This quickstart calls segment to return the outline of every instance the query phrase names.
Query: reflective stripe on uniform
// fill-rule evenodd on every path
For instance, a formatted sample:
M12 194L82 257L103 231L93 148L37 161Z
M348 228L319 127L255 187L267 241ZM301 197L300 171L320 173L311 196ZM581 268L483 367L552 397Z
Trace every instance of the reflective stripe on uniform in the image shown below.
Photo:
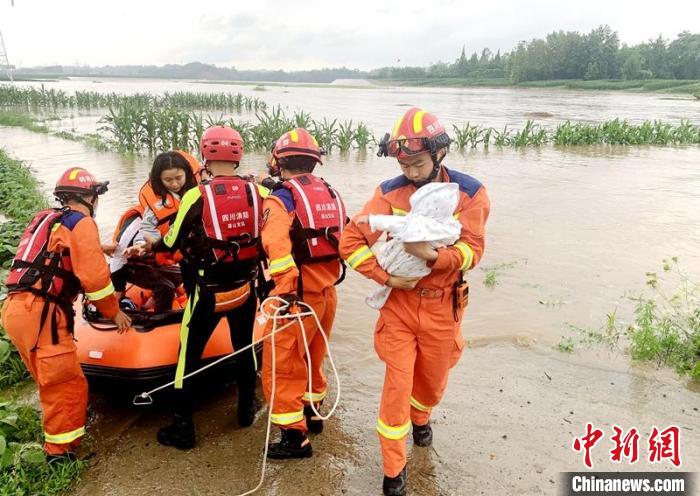
M197 187L188 190L182 198L180 204L175 220L171 225L169 230L163 237L164 244L169 248L173 248L182 227L182 224L187 214L192 207L201 197L201 189Z
M212 224L214 228L215 239L219 240L223 240L220 223L219 222L219 217L217 212L215 198L210 183L207 183L204 187L207 194L207 206L208 206Z
M303 410L299 410L294 412L288 413L271 414L271 419L272 423L279 425L289 425L300 421L304 419Z
M256 185L257 187L258 192L263 199L267 198L269 196L270 192L270 190L264 186L260 185Z
M44 438L47 443L58 444L68 444L85 435L85 427L81 425L81 427L72 431L64 433L58 434L49 434L48 432L44 432Z
M303 396L303 400L307 402L313 402L315 403L324 400L327 395L327 391L325 391L318 393L311 393L311 395L309 395L308 391L306 391Z
M185 372L187 345L189 333L189 325L192 314L199 298L199 288L197 285L194 295L189 299L185 309L181 325L180 334L180 350L176 370L174 384L174 389L183 389L183 379Z
M375 255L373 253L367 245L365 245L355 251L345 260L351 268L355 269L365 261Z
M385 438L392 440L397 440L401 439L408 434L411 425L410 421L402 425L396 427L392 427L385 424L381 419L377 419L377 430L380 435Z
M296 266L295 262L291 254L277 259L271 260L269 267L269 273L272 275L280 273L285 271Z
M409 213L407 211L396 207L394 207L392 205L391 210L392 208L392 214L394 215L401 216L405 216Z
M255 184L251 183L247 183L251 192L251 196L253 200L254 220L254 238L258 238L260 235L259 231L260 227L259 225L260 211L260 207L259 202L260 198L256 194L257 190Z
M100 300L114 293L114 287L111 281L107 286L97 291L91 292L86 292L85 295L88 300L95 301Z
M471 247L466 243L459 241L453 245L459 250L463 257L463 262L459 269L463 271L471 268L472 263L474 258L474 253Z
M412 396L410 398L410 404L416 409L423 412L430 412L432 408L421 403Z

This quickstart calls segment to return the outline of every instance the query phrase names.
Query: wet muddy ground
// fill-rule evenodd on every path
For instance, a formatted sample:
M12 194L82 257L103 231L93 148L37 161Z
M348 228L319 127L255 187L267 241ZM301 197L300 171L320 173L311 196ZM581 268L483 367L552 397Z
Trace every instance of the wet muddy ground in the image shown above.
M434 412L435 441L432 448L413 448L409 439L409 473L410 495L558 494L560 471L584 471L582 455L571 450L574 437L583 436L586 421L605 431L605 437L592 451L594 467L600 470L670 470L669 461L657 466L646 462L645 440L653 425L662 429L672 424L680 426L683 471L700 470L700 400L698 392L685 388L674 375L627 367L625 359L589 354L566 356L538 347L505 345L468 348L452 375L446 398ZM263 411L250 429L238 429L235 418L235 397L231 391L221 391L204 401L196 414L198 447L187 453L160 446L155 440L156 430L170 418L160 409L142 411L110 400L106 395L97 395L93 410L89 449L97 452L74 494L81 496L163 494L172 495L239 494L257 485L267 417ZM381 463L375 426L382 370L369 344L356 349L355 358L338 357L343 389L341 406L322 434L313 437L314 457L305 461L270 462L261 494L294 495L381 494ZM641 433L640 461L633 466L623 462L619 467L609 461L613 423L626 429L636 427Z

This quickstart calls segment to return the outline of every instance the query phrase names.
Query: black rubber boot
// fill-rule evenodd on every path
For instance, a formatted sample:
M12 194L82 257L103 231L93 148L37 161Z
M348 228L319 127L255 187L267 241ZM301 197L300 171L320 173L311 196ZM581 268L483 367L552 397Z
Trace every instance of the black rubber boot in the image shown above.
M195 431L193 422L191 416L187 416L179 414L175 414L173 423L163 427L157 432L157 439L160 444L167 446L173 446L179 449L184 450L192 449L195 445Z
M431 446L433 439L433 434L432 429L429 423L423 426L419 426L413 423L413 435L414 445L422 447L427 447Z
M317 434L323 431L323 419L313 419L316 415L310 405L306 405L304 408L304 413L308 430L312 433ZM320 404L317 408L317 411L320 406Z
M68 451L62 454L52 455L46 453L46 459L47 463L52 464L57 464L76 461L78 456L73 452Z
M312 447L305 434L298 430L294 429L282 429L280 442L275 443L271 443L268 447L267 457L272 459L307 458L312 456Z
M407 470L405 466L402 470L397 476L392 478L385 475L383 481L383 494L386 496L403 496L406 494L407 478Z
M242 427L249 427L254 423L257 411L259 410L260 406L254 393L248 393L242 392L239 388L238 407L238 425Z

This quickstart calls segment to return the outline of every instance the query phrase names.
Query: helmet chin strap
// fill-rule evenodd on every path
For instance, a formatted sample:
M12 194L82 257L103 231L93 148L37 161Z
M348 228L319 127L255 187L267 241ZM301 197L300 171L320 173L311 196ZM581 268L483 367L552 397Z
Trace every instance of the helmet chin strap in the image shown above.
M438 159L437 157L437 153L431 153L431 157L433 164L433 168L430 174L427 179L418 181L411 181L417 189L430 183L434 181L437 177L440 170L440 165L446 154L442 154L444 155Z
M87 208L89 212L91 217L94 218L95 216L94 208L93 204L97 196L93 196L91 201L93 203L89 203L82 198L78 196L74 196L69 199L71 199L81 204Z

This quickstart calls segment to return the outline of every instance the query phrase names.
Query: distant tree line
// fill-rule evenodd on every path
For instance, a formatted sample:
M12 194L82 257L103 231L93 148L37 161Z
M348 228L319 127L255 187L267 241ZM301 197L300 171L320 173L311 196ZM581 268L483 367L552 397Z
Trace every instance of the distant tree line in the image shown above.
M507 78L514 82L565 79L694 79L700 79L700 35L684 31L672 42L660 37L634 46L621 44L617 33L605 24L585 34L574 31L558 31L550 33L546 38L520 42L511 52L501 53L484 48L479 55L476 51L468 58L464 47L458 58L452 63L439 62L428 67L384 67L369 72L369 77L379 79L460 78Z
M365 71L343 67L289 72L278 70L239 70L195 62L183 65L145 66L108 66L100 67L56 66L21 69L21 74L34 75L45 74L75 76L103 76L252 81L329 83L337 79L424 79L445 78L508 79L513 83L562 79L700 79L700 35L684 31L671 41L660 37L632 46L620 43L618 33L605 24L585 34L574 31L554 31L543 39L539 38L520 42L512 51L503 53L485 48L480 53L474 52L469 57L464 46L460 55L453 63L439 62L426 67L386 67Z
M104 77L129 77L214 80L289 82L308 82L329 83L337 79L360 79L368 77L367 73L356 69L340 68L327 68L311 70L287 72L282 70L238 70L234 68L219 67L198 62L193 62L183 65L169 64L162 66L147 65L111 66L94 67L88 66L49 66L29 68L22 68L17 72L27 75L42 75Z

